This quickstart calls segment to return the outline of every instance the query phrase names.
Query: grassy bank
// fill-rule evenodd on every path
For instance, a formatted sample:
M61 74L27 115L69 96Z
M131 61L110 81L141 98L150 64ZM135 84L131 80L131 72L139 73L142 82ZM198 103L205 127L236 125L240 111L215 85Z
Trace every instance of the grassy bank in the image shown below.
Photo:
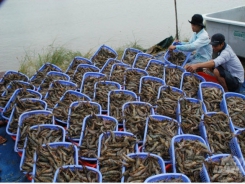
M84 53L83 53L79 51L72 51L64 47L55 47L52 45L50 45L40 53L36 53L35 51L26 51L25 55L21 61L20 59L20 67L19 71L25 74L30 77L45 63L48 62L53 64L59 67L64 71L66 70L72 60L75 56L79 56L90 59L91 57L94 53L91 49ZM121 58L125 49L126 48L135 48L140 50L144 50L137 42L133 42L123 46L115 49L113 48L118 54L118 59L122 59Z

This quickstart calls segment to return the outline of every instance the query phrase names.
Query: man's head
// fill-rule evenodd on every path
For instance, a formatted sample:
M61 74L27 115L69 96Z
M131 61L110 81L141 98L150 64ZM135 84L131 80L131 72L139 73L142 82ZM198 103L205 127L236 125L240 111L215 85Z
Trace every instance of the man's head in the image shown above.
M202 15L198 14L194 14L192 17L191 21L188 21L191 23L193 32L199 32L201 29L205 27L203 24L203 19Z
M218 51L222 50L223 47L225 43L225 38L223 34L220 33L216 33L218 34L214 34L211 38L211 40L210 44L212 45L213 49L215 52L220 52Z

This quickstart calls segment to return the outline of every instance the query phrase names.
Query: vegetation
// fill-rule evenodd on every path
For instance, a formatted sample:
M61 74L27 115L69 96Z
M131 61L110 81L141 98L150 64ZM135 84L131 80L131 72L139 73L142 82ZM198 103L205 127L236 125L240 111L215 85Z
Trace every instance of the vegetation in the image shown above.
M19 71L25 74L30 77L44 64L47 62L51 63L59 67L64 71L65 71L75 56L79 56L90 59L94 53L93 53L91 49L84 54L78 51L72 51L66 48L62 47L54 47L53 44L47 47L47 49L43 49L42 53L35 53L35 51L26 51L24 58L20 61L20 67ZM122 59L121 58L125 49L126 48L135 48L140 50L144 50L143 49L136 41L114 50L118 53L118 59Z

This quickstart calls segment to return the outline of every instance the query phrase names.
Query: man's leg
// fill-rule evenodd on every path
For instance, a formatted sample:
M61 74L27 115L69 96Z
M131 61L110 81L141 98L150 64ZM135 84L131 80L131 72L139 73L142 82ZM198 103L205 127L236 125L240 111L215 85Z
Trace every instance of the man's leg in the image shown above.
M225 92L228 92L228 88L226 83L225 78L221 77L220 74L219 70L215 68L213 72L215 76L221 85L224 89Z

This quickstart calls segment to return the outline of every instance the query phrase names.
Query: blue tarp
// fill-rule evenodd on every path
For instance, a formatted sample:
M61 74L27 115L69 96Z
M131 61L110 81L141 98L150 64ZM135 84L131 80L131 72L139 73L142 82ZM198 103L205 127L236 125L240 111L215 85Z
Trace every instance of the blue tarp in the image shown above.
M7 142L3 143L5 144L0 145L0 170L1 168L0 175L1 179L0 182L31 182L29 181L28 181L26 176L21 172L20 171L19 167L20 163L20 157L14 150L14 146L15 142L14 141L6 132L6 126L1 126L0 129L0 136L1 136L7 139Z

